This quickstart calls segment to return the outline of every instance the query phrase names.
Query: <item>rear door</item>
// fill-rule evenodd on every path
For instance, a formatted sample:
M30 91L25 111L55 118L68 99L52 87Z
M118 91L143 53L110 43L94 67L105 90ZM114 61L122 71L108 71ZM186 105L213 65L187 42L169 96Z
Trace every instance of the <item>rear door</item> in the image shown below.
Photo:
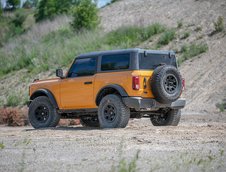
M76 59L69 70L67 78L62 80L60 87L61 104L64 110L65 109L77 109L90 108L94 108L95 104L93 96L94 83L97 66L97 57L89 57L85 58L80 58Z
M139 56L139 72L137 72L137 76L138 74L140 78L141 89L143 90L142 97L147 97L152 98L154 97L151 90L151 84L150 86L151 80L151 78L155 69L160 65L164 65L164 64L168 65L172 65L176 67L177 67L175 55L174 57L169 56L169 54L165 53L160 53L156 54L152 53L147 53L147 55L143 54L145 53L140 53Z

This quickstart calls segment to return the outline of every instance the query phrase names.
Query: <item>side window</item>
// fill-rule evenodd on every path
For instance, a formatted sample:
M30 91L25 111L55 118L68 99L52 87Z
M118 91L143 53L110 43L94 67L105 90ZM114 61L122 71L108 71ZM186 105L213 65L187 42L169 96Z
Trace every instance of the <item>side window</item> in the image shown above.
M94 75L96 72L96 67L97 61L96 59L98 58L84 58L82 59L76 59L74 63L71 67L68 73L68 77L71 78L73 77L88 76Z
M130 59L130 54L117 54L113 55L106 55L102 56L101 66L101 70L104 71L112 70L129 69Z

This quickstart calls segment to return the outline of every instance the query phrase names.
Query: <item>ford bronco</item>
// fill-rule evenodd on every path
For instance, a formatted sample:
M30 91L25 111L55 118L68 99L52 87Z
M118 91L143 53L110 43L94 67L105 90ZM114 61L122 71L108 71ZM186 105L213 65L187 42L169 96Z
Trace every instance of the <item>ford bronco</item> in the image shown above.
M154 126L165 126L169 125L174 126L178 125L181 114L181 110L185 105L185 100L180 97L184 87L184 82L178 70L174 51L163 51L136 49L127 49L125 50L115 50L111 51L95 52L79 55L73 62L65 76L62 69L57 69L56 74L57 78L44 80L40 80L36 79L29 87L30 100L28 105L29 107L29 121L34 128L55 127L59 122L60 118L79 118L83 126L107 128L122 128L126 127L130 118L139 118L148 117Z

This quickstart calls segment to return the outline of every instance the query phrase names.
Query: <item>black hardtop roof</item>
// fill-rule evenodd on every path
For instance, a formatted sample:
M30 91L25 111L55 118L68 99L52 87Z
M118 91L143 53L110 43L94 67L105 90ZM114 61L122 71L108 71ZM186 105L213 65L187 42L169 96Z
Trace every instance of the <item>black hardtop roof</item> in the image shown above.
M84 58L92 56L97 56L106 55L117 54L122 53L120 54L129 53L144 53L146 51L147 53L154 54L164 54L168 55L169 53L171 54L175 54L174 51L158 50L148 50L137 48L130 48L132 49L127 49L113 50L103 51L93 52L82 54L79 55L78 58Z

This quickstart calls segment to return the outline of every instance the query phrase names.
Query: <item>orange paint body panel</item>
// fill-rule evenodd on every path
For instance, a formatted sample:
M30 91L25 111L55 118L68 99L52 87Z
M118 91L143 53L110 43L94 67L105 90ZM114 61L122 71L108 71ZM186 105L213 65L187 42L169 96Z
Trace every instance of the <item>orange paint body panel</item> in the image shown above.
M151 91L150 86L150 82L153 71L149 70L132 70L134 71L108 72L104 72L98 73L92 76L88 76L62 79L58 78L45 80L36 81L30 85L30 97L37 89L46 89L50 91L54 96L59 107L59 109L69 110L84 109L93 108L97 108L95 100L100 90L104 87L108 85L115 84L120 85L126 91L129 96L134 97L152 98L154 97ZM132 87L132 76L139 76L140 86L140 90L134 90ZM144 80L146 80L146 88L145 88ZM87 82L92 84L86 84Z

